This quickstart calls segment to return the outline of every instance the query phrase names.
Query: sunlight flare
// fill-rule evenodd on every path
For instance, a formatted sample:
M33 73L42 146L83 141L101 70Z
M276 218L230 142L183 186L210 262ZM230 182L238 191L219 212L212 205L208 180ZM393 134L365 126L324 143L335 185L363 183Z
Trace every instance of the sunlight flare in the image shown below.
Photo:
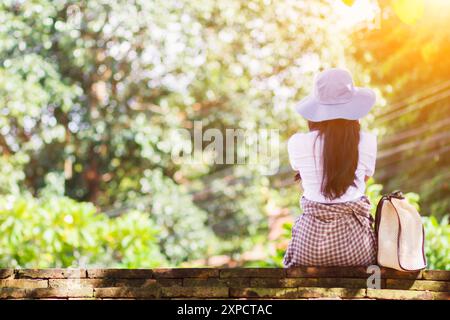
M414 24L422 18L424 13L424 0L392 0L392 6L394 11L402 22L412 25Z

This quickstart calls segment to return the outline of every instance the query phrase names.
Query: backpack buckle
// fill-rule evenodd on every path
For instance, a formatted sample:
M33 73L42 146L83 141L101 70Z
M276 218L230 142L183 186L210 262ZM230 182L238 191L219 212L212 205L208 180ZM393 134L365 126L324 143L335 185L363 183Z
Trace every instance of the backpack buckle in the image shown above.
M388 195L388 198L392 198L403 199L405 198L402 192L403 191L397 190L394 191Z

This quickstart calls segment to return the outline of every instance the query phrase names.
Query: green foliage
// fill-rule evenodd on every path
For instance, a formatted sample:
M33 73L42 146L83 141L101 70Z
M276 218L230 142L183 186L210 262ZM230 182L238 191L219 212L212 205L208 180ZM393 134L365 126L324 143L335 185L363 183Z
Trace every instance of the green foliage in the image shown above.
M158 234L150 233L167 263L176 265L187 260L225 253L238 259L243 252L265 242L268 229L267 214L274 208L298 209L297 189L276 187L279 177L264 176L260 169L248 164L232 165L201 163L173 163L171 156L172 146L190 144L190 139L178 133L180 128L192 130L193 121L201 120L205 129L215 128L223 132L228 128L240 128L245 130L282 129L279 150L283 165L287 165L284 141L293 133L307 126L305 121L293 116L292 104L309 91L313 74L324 68L345 65L359 71L355 77L359 85L374 83L411 94L408 79L415 79L415 83L430 82L434 74L428 65L420 64L426 77L416 79L409 74L411 60L402 55L407 45L400 50L376 31L358 32L363 37L352 44L335 9L336 1L196 0L101 0L44 0L27 1L5 0L0 3L0 194L15 206L30 206L48 216L63 214L58 205L66 204L81 215L86 209L95 229L99 215L107 227L88 232L99 245L93 246L79 234L79 242L63 242L48 251L56 255L55 260L42 255L39 260L24 261L12 255L25 252L36 259L51 242L13 235L16 228L27 225L18 212L11 212L2 222L18 253L10 248L2 263L33 266L68 265L84 260L105 265L146 266L151 263L145 250L139 255L139 248L151 240L144 236L140 245L130 228L157 226ZM427 168L398 161L400 167L391 164L388 176L396 178L381 181L389 187L403 185L396 179L405 168L412 172L400 178L434 172L437 178L421 180L420 195L426 201L425 212L443 215L448 207L448 178L439 172L449 164L445 157L427 162ZM414 30L402 28L398 33L391 32L393 21L389 15L388 35L414 42L409 47L413 55L421 54L419 37L408 36ZM391 125L393 133L406 124L413 127L422 120L405 117ZM35 218L41 235L54 226L37 214ZM379 196L380 185L368 186L368 192L373 204ZM117 242L107 241L101 230L114 232ZM439 78L445 78L447 69L438 63ZM118 229L117 221L123 221L130 229ZM61 238L56 231L49 231L46 237ZM77 227L88 230L91 223L87 221ZM440 118L437 112L427 119L431 122ZM429 48L433 49L432 37L426 37ZM235 154L243 154L243 146L238 146ZM362 125L367 128L371 121L369 117ZM438 46L447 47L439 37ZM79 254L74 248L75 244L81 245ZM59 209L52 213L50 203ZM121 217L108 219L105 214ZM94 206L104 214L94 212ZM22 196L29 193L39 197ZM42 248L34 243L44 242Z
M30 196L15 196L11 195L0 197L0 233L3 235L0 240L0 267L21 267L40 268L63 267L103 266L135 268L141 267L157 267L167 262L159 250L157 238L159 230L146 214L136 211L131 211L127 214L117 218L110 218L102 213L98 213L95 207L89 203L80 203L65 197L54 197L37 199Z
M366 186L366 194L370 201L372 205L371 210L372 210L372 214L375 218L376 209L376 206L380 199L381 199L382 195L383 186L380 184L376 184L373 178L371 178L367 181Z
M407 1L377 1L383 17L376 28L361 29L354 33L351 51L364 72L370 76L372 85L377 87L383 97L374 111L375 121L373 126L379 133L379 149L387 155L378 161L376 179L389 189L399 189L408 190L420 194L423 214L436 216L440 218L450 213L450 203L449 180L450 164L449 135L441 134L450 131L449 112L449 87L448 76L450 68L450 49L448 21L450 21L450 11L445 1L424 1L422 4L425 8L420 19L414 15L421 11ZM413 19L408 23L401 23L409 16L406 20Z
M286 246L291 238L291 234L293 225L292 221L287 223L283 224L282 229L283 227L283 233L278 241L280 245L275 246L275 252L269 256L266 260L248 262L246 265L248 267L283 267L283 260L286 250Z
M158 236L160 247L167 260L174 264L178 264L189 259L193 260L205 257L208 250L215 237L213 232L205 227L207 220L207 213L191 203L191 197L187 192L183 186L179 186L170 179L163 175L162 170L146 170L143 177L140 181L141 191L148 196L140 199L138 208L146 209L150 211L150 219L159 227L161 231Z
M0 185L0 194L19 194L21 190L23 180L25 179L24 165L28 162L28 156L25 154L20 152L13 155L0 155L0 181L3 181Z
M188 144L189 140L177 132L179 128L191 129L193 120L202 120L206 128L217 128L222 131L232 127L253 130L285 127L282 135L287 136L299 127L291 121L290 103L309 89L307 82L319 68L337 64L344 60L345 35L329 25L339 22L329 1L317 1L308 5L289 1L231 1L202 0L193 1L163 0L111 1L60 0L14 1L0 2L0 106L0 145L6 164L0 171L0 178L8 183L0 187L1 195L27 191L37 195L61 194L80 201L88 201L109 212L123 212L122 207L148 212L151 219L161 227L159 242L167 259L174 264L212 252L238 255L260 241L267 227L264 205L269 201L268 179L249 165L175 164L171 158L171 148L177 144ZM192 194L212 188L211 197L194 203ZM224 169L228 170L238 183L224 183ZM312 39L309 34L321 34Z
M442 217L440 223L437 218L433 216L423 218L426 236L425 243L425 251L429 270L430 269L437 269L450 270L450 234L449 215Z

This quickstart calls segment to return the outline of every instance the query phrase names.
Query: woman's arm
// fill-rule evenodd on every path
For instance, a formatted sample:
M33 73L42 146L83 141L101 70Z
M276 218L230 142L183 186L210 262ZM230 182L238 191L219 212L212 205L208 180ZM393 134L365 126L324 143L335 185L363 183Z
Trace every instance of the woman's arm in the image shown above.
M303 145L301 142L301 135L300 133L296 133L290 137L287 144L289 159L290 164L293 170L297 172L294 178L295 181L299 181L301 180L301 176L299 170L298 163L301 156L300 154L302 149Z
M360 156L360 160L359 160L362 164L364 168L365 174L365 180L366 182L373 176L375 172L377 153L377 135L370 133L365 133L361 151Z

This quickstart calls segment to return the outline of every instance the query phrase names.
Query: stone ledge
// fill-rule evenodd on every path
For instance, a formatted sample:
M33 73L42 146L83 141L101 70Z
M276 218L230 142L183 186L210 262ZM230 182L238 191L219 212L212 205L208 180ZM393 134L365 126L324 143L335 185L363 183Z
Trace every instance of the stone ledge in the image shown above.
M381 268L380 289L367 289L367 279L369 275L363 267L336 268L330 267L297 267L288 269L278 268L192 268L120 269L0 269L0 299L180 299L184 298L199 299L341 299L386 299L407 300L411 299L440 300L450 300L450 271L432 270L405 273L389 269Z

